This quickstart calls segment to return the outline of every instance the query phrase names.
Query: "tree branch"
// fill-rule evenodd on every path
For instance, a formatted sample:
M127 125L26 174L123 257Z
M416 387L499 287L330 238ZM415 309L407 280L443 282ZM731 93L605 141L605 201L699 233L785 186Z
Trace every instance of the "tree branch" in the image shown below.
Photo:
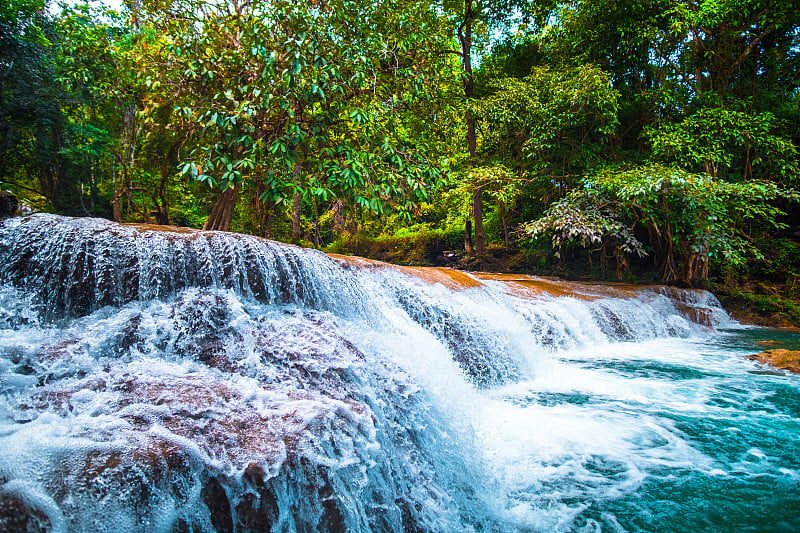
M756 46L772 29L765 29L762 33L755 38L746 48L742 54L733 62L729 68L729 73L731 73L751 54L753 50Z
M0 183L5 184L9 184L19 188L39 195L45 198L49 201L52 201L52 198L48 195L38 190L7 180L2 180Z

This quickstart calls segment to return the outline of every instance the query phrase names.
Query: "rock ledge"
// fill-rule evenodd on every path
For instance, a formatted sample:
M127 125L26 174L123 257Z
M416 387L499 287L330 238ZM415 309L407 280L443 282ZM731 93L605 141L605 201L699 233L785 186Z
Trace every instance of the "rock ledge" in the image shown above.
M794 373L800 373L800 351L784 349L772 349L748 356L748 358L754 360L782 369L790 371Z

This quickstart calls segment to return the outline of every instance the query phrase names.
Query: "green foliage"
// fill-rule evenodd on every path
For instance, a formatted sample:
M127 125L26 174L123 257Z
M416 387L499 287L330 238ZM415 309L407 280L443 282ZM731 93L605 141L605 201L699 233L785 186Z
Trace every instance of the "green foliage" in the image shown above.
M38 209L198 227L209 219L231 217L233 230L321 245L328 243L388 259L430 264L441 250L462 247L467 219L473 223L476 247L502 242L511 249L514 235L549 235L560 261L601 261L576 268L594 272L614 263L618 274L651 258L662 280L691 284L714 268L769 277L797 277L771 259L791 265L797 257L769 247L778 232L796 232L800 209L796 194L800 132L800 34L795 1L728 0L666 2L479 0L430 2L389 0L255 1L148 0L128 4L123 14L76 4L57 13L44 0L11 0L0 5L0 180ZM526 251L525 268L554 267L539 243Z
M793 186L798 178L798 153L791 141L774 134L777 119L770 113L749 114L721 108L703 108L679 123L668 123L646 129L646 134L653 147L653 156L661 160L674 162L687 169L697 172L704 171L714 176L728 176L732 178L768 178Z
M523 79L508 78L495 81L495 92L478 103L476 111L484 126L486 149L495 157L516 162L533 174L546 176L550 179L570 179L579 177L595 164L603 150L605 137L613 132L617 124L617 92L610 87L608 75L593 66L585 66L555 70L548 68L534 68L532 73Z
M743 290L736 290L729 293L722 294L721 300L724 306L731 309L736 309L738 313L748 311L769 319L769 326L774 327L800 324L800 306L796 298L790 298L774 295L758 294L754 292Z
M141 76L151 95L141 115L154 131L166 124L169 131L180 138L186 156L180 168L182 176L223 190L248 181L263 185L261 201L282 204L299 192L307 203L345 197L356 208L365 208L379 213L391 207L407 213L437 181L440 174L404 122L420 102L430 99L429 86L438 75L432 68L438 62L433 53L435 22L420 2L329 2L320 5L259 1L236 7L222 0L212 3L177 0L169 5L195 17L176 17L153 3L152 23L165 29L149 39L141 53Z
M552 243L558 257L564 247L576 244L586 248L609 244L627 254L646 255L643 244L636 238L631 228L624 223L625 215L623 205L601 195L598 191L589 189L575 189L566 197L552 204L543 217L523 225L523 231L533 237L548 234L552 234Z
M45 5L39 4L36 12L17 19L35 27L38 37L13 52L17 57L3 69L3 109L8 112L9 135L5 137L0 154L6 173L4 177L28 193L37 193L48 201L42 207L66 213L110 216L109 201L114 193L113 183L121 162L125 109L130 100L126 59L128 34L123 21L114 11L91 9L87 4L64 8L56 17L49 15Z
M428 266L436 264L437 258L447 251L459 249L463 242L463 231L456 229L449 230L431 229L424 226L419 226L415 228L405 229L390 236L371 237L362 235L346 236L326 247L326 252L352 254L398 264Z
M797 193L782 190L772 182L758 181L732 183L717 179L707 174L695 174L668 167L650 165L630 169L602 171L588 178L585 190L575 191L552 207L544 217L526 226L525 230L532 236L552 232L554 246L559 247L567 243L579 243L584 247L600 243L609 244L621 252L643 254L644 250L634 236L637 227L647 231L651 250L655 255L664 282L678 281L689 284L695 279L707 276L709 257L741 265L749 254L759 258L760 254L742 229L744 223L752 221L781 228L778 218L783 213L770 202L781 196L794 198Z
M521 184L519 178L512 171L502 164L487 166L468 167L453 175L456 179L457 187L448 193L452 196L461 197L471 197L472 193L477 189L489 192L492 197L510 204L518 196Z
M64 121L59 102L63 97L55 83L55 49L50 41L54 36L52 22L43 10L45 2L37 0L13 0L0 4L0 179L4 188L8 187L37 204L53 203L63 198L53 176L47 176L47 168L52 167L58 158L59 136L63 133Z

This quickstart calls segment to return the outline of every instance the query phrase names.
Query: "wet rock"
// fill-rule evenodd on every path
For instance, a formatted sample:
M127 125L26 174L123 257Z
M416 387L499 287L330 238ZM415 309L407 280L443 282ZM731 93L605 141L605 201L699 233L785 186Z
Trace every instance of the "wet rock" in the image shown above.
M800 373L800 351L784 349L772 349L748 356L749 359L758 361L768 365L795 373Z
M756 341L756 344L760 346L773 346L782 344L784 343L780 341L770 340L759 340L761 341Z
M0 488L0 531L8 532L31 533L45 533L51 531L52 527L50 519L42 510L37 508L24 498L16 494L10 493Z
M179 297L174 304L172 317L176 324L174 328L179 333L175 342L176 352L185 357L190 357L214 367L229 369L230 365L225 353L225 343L236 337L236 333L230 325L231 318L227 303L220 295L204 292L192 293L191 298Z
M687 319L694 323L709 327L714 327L713 315L714 311L712 309L703 307L697 307L678 303L676 307Z
M84 316L107 306L119 306L130 302L169 298L188 288L227 289L262 303L293 304L297 303L317 309L358 307L360 299L356 293L347 294L352 285L347 283L342 269L321 253L242 234L195 231L187 231L181 228L121 225L98 219L60 217L47 214L35 214L29 217L12 219L0 226L0 237L6 244L0 251L0 276L14 286L32 292L42 307L43 319L51 322L67 317ZM338 287L335 295L328 290L334 278Z
M213 526L218 531L229 531L233 530L233 519L231 511L231 505L225 490L216 478L212 478L202 489L201 494L204 502L209 510Z
M487 344L477 338L474 332L478 329L464 317L450 311L442 306L431 305L431 302L423 302L413 294L398 294L397 300L413 320L439 338L449 349L454 359L477 386L491 386L501 383L513 374L514 368L507 372L497 361L492 361L487 358L498 354L488 354L482 347Z
M67 530L66 520L56 501L47 493L46 488L39 483L27 480L13 479L3 483L0 487L0 531L18 532L63 531ZM0 481L6 478L0 475Z
M86 428L96 443L63 453L50 470L41 472L48 493L71 519L104 521L97 513L136 509L134 515L148 519L152 510L171 502L186 509L187 515L173 518L172 531L207 531L204 521L216 530L271 531L272 525L281 521L311 531L344 531L344 518L328 467L304 456L308 453L335 462L338 454L363 453L351 450L329 453L326 448L330 442L352 443L360 431L359 415L345 413L343 405L318 393L264 386L261 393L275 403L254 402L227 384L208 376L147 376L124 373L109 376L107 383L82 381L71 387L54 387L39 392L23 407L78 417L78 396L93 388L106 395L105 416L120 416L128 425L116 424L112 434ZM0 495L0 531L50 531L49 517L18 498ZM240 478L229 473L248 464ZM358 409L366 415L370 408L362 404ZM102 443L113 438L113 449ZM278 500L287 511L281 516Z
M249 531L270 531L273 525L279 520L279 509L276 495L269 481L270 477L258 465L250 464L246 469L242 479L244 485L247 489L240 499L236 507L237 522L240 528Z
M14 216L17 210L19 203L17 197L6 191L0 191L0 219Z
M30 359L35 373L47 377L16 398L15 411L30 420L25 427L37 427L39 417L70 424L70 438L58 437L58 450L48 460L49 444L32 452L44 466L36 473L53 505L71 523L108 525L110 516L137 517L140 522L113 523L116 530L140 530L142 523L163 531L281 531L408 530L430 531L428 511L416 501L410 489L425 485L427 494L443 494L424 456L416 450L406 417L417 416L412 394L386 374L378 387L363 355L338 329L328 314L308 311L287 310L251 317L227 293L190 289L174 300L146 307L132 306L105 318L79 336L79 325L18 359ZM5 504L11 530L49 530L47 516L8 500ZM205 356L210 346L227 364L218 366ZM88 377L67 369L94 366ZM152 353L165 354L167 360L139 359ZM159 514L166 507L180 511Z

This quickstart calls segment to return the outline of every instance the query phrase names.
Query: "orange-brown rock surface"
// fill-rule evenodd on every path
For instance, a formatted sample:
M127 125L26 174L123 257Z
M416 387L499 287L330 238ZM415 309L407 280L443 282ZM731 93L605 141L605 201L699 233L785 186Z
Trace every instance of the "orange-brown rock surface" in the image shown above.
M713 310L697 304L703 292L695 289L682 289L674 287L613 283L574 282L559 279L521 274L513 274L478 272L468 272L442 267L415 267L394 265L372 259L336 254L327 255L344 267L355 269L379 270L384 268L393 269L418 278L430 284L440 284L452 290L461 290L479 287L489 282L501 282L506 291L518 297L534 299L565 297L588 301L610 298L638 298L645 290L666 296L674 302L676 309L690 321L705 326L713 326Z
M787 370L796 373L800 373L800 351L784 349L772 349L748 356L749 359L755 360L775 367L781 369Z

